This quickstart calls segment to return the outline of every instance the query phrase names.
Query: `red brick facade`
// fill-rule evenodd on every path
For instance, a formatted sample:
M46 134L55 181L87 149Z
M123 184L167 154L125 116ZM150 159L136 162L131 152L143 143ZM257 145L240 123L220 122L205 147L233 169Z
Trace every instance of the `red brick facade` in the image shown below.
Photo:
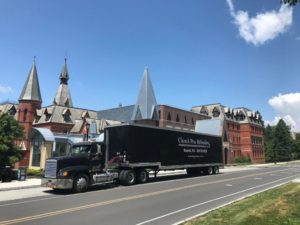
M20 161L18 165L19 166L27 166L29 165L30 153L30 146L29 133L32 127L33 122L35 119L36 114L36 110L41 108L41 103L40 101L26 100L20 100L19 102L18 119L17 119L19 123L24 129L24 137L23 141L26 148L25 152L25 156L24 160Z
M176 129L190 130L194 131L196 122L198 120L208 119L211 117L202 114L196 113L189 111L166 105L160 105L159 110L159 127L175 128Z

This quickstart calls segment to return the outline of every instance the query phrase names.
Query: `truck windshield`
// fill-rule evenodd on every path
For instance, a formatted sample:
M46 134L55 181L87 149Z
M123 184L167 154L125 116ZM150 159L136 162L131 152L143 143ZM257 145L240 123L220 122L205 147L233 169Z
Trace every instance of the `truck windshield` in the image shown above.
M70 151L70 155L88 154L90 153L91 146L89 145L79 145L77 146L72 146L71 150Z

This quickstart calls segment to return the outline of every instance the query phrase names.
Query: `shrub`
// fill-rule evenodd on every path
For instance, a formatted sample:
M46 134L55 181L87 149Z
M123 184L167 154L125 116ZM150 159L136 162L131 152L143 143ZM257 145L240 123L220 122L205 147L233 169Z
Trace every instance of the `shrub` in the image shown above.
M42 177L43 175L43 170L41 169L27 169L26 172L27 176L37 176Z
M243 156L236 158L234 161L234 163L243 164L251 164L251 159L249 157L245 156Z

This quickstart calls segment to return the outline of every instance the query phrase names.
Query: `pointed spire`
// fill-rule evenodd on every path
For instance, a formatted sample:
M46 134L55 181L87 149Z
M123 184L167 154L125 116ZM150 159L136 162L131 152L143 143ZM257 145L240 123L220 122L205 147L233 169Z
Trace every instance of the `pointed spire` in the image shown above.
M147 67L145 67L143 78L140 89L136 104L133 112L132 119L132 120L145 119L152 119L156 120L160 119L158 117L157 104L154 92L150 78L149 72Z
M24 100L29 100L42 102L38 78L37 71L35 63L35 58L34 56L34 61L24 86L20 96L19 99L19 101Z
M73 107L73 105L71 95L68 86L69 75L67 67L67 60L65 57L65 63L60 74L60 81L61 81L57 92L53 102L55 106L56 105L65 106L69 107Z
M62 69L62 73L61 71L60 76L61 84L68 84L69 76L69 75L67 67L67 58L65 58L65 63Z

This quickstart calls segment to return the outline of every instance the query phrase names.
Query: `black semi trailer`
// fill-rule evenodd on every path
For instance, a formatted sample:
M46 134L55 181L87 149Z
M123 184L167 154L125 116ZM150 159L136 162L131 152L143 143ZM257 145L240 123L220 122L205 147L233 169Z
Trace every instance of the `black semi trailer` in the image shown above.
M99 184L113 182L117 181L124 185L131 185L135 183L147 183L150 170L156 173L161 170L165 170L186 169L189 175L200 175L202 172L208 175L218 173L220 167L223 167L222 150L222 142L221 137L190 132L138 125L124 124L105 128L103 142L83 142L75 144L71 147L70 155L66 156L53 158L46 160L45 174L42 180L42 186L51 187L55 189L72 189L76 192L86 191L89 186Z

